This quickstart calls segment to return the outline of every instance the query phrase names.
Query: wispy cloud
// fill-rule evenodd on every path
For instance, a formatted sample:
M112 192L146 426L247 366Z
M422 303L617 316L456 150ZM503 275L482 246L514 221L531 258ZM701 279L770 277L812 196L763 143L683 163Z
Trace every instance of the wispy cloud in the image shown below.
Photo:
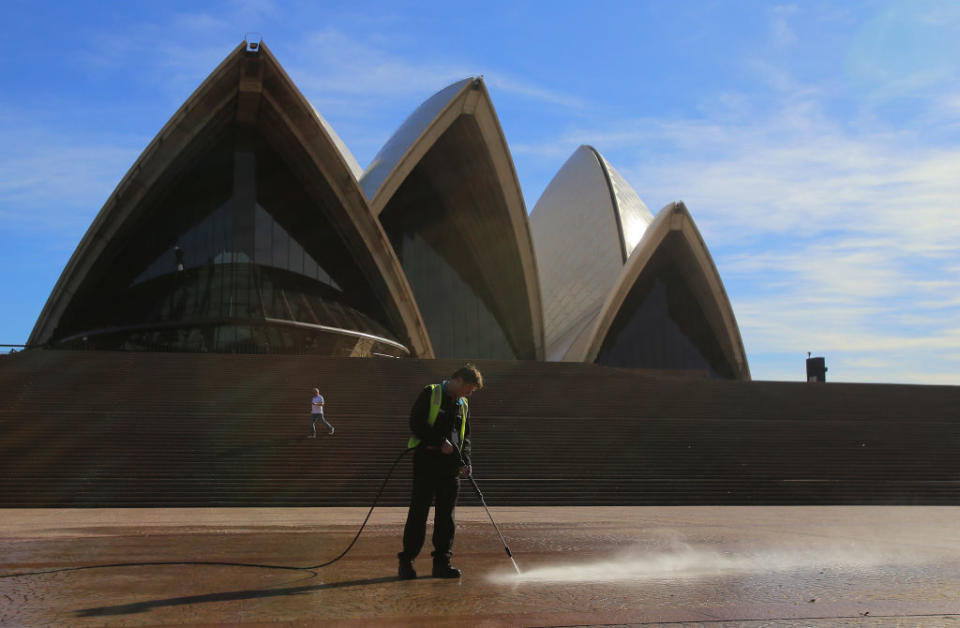
M402 42L396 44L382 37L357 37L332 27L306 35L298 44L284 47L284 53L292 57L287 63L296 81L312 98L325 99L349 94L355 102L371 99L402 98L411 95L424 97L451 83L470 76L483 75L491 87L521 97L560 107L583 107L583 100L577 97L512 74L500 68L490 67L454 55L442 60L424 58L414 50L404 50Z
M86 71L95 73L122 72L125 81L138 81L158 87L157 91L166 94L172 103L181 103L243 38L244 32L236 23L257 23L254 19L247 20L240 17L249 10L258 15L266 13L271 5L267 3L264 9L240 8L228 19L200 11L175 13L162 22L143 22L131 24L121 32L93 32L76 54L78 61ZM239 1L240 5L252 4Z
M529 99L573 109L579 109L587 106L586 101L579 97L559 91L507 76L500 73L495 72L484 76L485 80L494 89L513 94Z
M459 52L439 58L424 56L402 38L393 39L379 35L358 36L335 28L326 28L303 36L293 43L279 45L274 51L297 85L322 114L331 121L363 164L373 156L405 117L430 95L452 83L471 76L483 76L495 101L502 104L504 97L531 102L541 108L567 111L583 109L586 105L583 99L503 69L476 62Z
M285 62L298 85L323 97L329 94L350 94L359 99L403 96L412 93L433 92L448 84L471 75L475 71L462 63L421 61L391 52L381 43L361 39L331 28L306 35L299 44L283 47L284 53L292 58Z
M789 18L798 11L796 5L782 5L776 6L771 9L771 24L772 38L775 46L779 47L783 47L791 45L797 42L797 36L793 31L789 24Z
M254 23L263 21L270 18L276 18L282 13L277 3L272 0L230 0L231 12L239 21L253 22Z
M860 28L853 41L846 60L846 67L851 80L877 100L884 101L906 98L924 97L938 93L944 84L955 80L960 67L956 54L957 37L960 32L960 11L957 6L933 0L893 1Z
M4 113L4 124L0 125L0 142L9 148L0 157L0 226L10 230L44 228L59 232L66 230L73 232L85 228L142 149L143 138L118 138L112 135L93 139L74 137L65 138L35 124L28 113L6 109Z

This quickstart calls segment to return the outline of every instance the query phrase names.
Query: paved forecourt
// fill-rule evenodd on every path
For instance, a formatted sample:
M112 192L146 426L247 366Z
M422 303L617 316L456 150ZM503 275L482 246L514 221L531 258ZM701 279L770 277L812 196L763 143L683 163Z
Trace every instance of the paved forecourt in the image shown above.
M395 579L396 557L405 509L378 509L354 549L342 560L315 573L226 566L129 566L0 578L0 625L318 624L331 625L571 625L687 623L697 625L960 626L960 507L581 507L495 508L494 513L523 573L517 576L482 508L460 508L454 563L465 571L461 581ZM198 561L310 565L333 558L348 544L366 512L363 508L201 508L189 509L0 509L0 571L2 575L108 563ZM422 574L430 572L429 546L415 564Z

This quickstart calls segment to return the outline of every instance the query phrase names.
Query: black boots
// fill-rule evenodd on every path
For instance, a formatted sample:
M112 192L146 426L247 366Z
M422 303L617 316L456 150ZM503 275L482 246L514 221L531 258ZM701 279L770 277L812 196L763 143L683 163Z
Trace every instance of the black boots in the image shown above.
M460 578L462 574L460 570L451 566L449 558L445 557L435 557L433 561L432 577L436 578L453 579ZM412 561L408 559L402 554L398 554L398 578L401 580L409 580L417 578L417 574L413 566Z
M461 571L458 569L451 566L450 563L449 558L443 557L434 557L433 563L432 576L435 578L441 578L452 579L461 577Z
M413 566L412 561L406 558L402 554L398 556L398 578L401 580L409 580L417 578L417 574Z

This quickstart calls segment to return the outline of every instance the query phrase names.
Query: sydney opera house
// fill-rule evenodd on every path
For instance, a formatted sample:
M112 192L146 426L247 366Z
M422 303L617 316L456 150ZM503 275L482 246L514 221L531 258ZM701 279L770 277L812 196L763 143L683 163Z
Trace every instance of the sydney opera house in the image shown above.
M508 146L482 78L469 78L445 87L416 108L363 171L343 142L297 88L265 45L243 43L222 62L171 118L118 185L79 244L42 311L28 342L32 347L232 353L307 353L324 355L572 361L618 366L701 371L717 378L749 380L749 370L737 324L717 270L686 206L674 202L654 215L614 167L595 149L582 145L563 165L528 216Z
M107 200L62 273L35 325L27 350L0 359L0 474L0 506L367 506L407 437L410 395L470 360L479 363L488 386L471 405L476 464L491 503L502 505L804 504L960 504L956 489L959 387L804 382L800 355L797 382L753 382L734 314L711 255L686 206L678 201L652 213L620 173L594 147L580 146L563 164L528 215L507 143L483 80L470 77L439 90L410 115L364 170L264 46L245 43L228 55L159 132ZM329 439L306 439L305 393L321 386L337 433ZM408 485L398 476L383 495L382 505L407 505Z

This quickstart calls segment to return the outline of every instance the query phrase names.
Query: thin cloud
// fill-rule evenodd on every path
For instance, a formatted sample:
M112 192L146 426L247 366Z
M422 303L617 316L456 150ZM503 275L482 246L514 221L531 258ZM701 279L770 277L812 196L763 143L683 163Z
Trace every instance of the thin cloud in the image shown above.
M797 12L797 6L793 4L776 6L771 9L771 33L773 42L776 47L786 47L796 43L798 39L789 24L789 17L793 15Z
M472 71L462 64L446 63L418 62L388 51L382 46L350 36L336 29L330 28L307 35L298 45L283 47L284 53L290 57L289 67L294 79L303 89L316 91L324 97L334 94L351 94L363 99L425 92L430 94L455 81L471 75Z
M95 74L99 73L124 72L125 76L159 87L169 98L171 104L180 104L220 62L232 48L240 43L242 37L228 23L205 13L181 13L170 16L168 23L143 23L131 26L122 33L93 33L86 41L86 46L77 51L76 58L85 71Z
M451 83L470 76L483 75L491 88L558 107L579 108L584 106L582 99L511 75L496 69L478 68L468 61L452 59L447 61L421 60L416 55L390 50L389 43L381 38L358 38L333 28L329 28L309 34L300 44L285 47L283 51L291 57L290 66L296 82L309 92L316 93L318 98L329 98L344 94L353 95L355 100L386 97L395 98L413 95L424 97Z
M96 142L58 136L44 129L32 126L28 114L7 110L9 124L0 128L0 142L11 148L0 159L0 225L8 229L46 227L55 230L85 228L143 148L137 138L99 138Z
M960 13L956 6L928 0L915 0L911 2L892 2L861 26L852 41L846 62L847 74L854 83L876 101L889 101L906 98L912 99L941 92L944 85L956 81L960 68L957 58L957 34L960 30Z
M271 0L230 0L231 13L237 17L238 21L247 22L258 23L268 19L280 17L281 13L280 9L276 3Z
M499 73L485 75L485 79L492 88L517 95L525 98L573 109L581 109L588 105L583 99L556 90L550 89L527 82L510 78Z

